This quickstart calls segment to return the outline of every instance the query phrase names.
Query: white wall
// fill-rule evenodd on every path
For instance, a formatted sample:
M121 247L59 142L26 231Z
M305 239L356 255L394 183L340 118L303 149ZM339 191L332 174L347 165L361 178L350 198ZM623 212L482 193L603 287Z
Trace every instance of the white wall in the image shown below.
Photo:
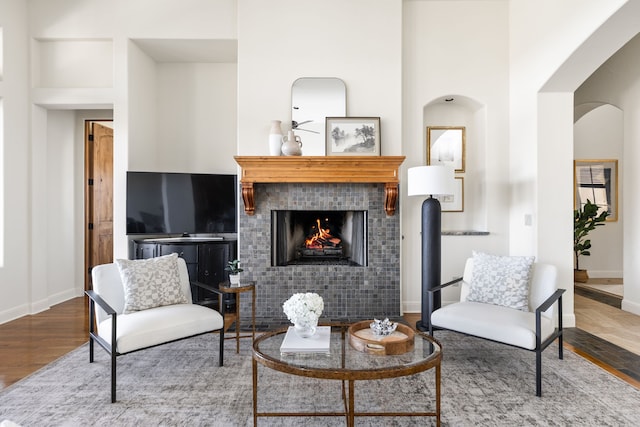
M84 222L82 211L78 212L74 200L74 188L77 179L81 183L83 178L82 174L76 176L75 160L76 156L75 143L83 144L82 135L78 138L75 132L75 115L73 111L63 110L48 111L46 149L46 207L46 236L40 236L41 240L46 247L45 268L47 272L45 296L57 303L79 295L77 284L75 283L74 270L67 267L73 265L76 254L74 248L77 241L75 237L76 229L75 224ZM50 306L47 300L45 306Z
M0 322L23 315L29 310L30 292L29 252L31 231L30 226L30 204L29 200L30 174L29 147L28 141L29 131L29 117L28 96L29 78L28 58L27 3L20 0L2 0L0 4L0 26L3 30L3 74L0 83L0 95L3 105L3 163L0 167L2 175L4 199L0 201L4 214L3 234L4 258L0 263Z
M623 148L624 137L623 112L609 103L592 110L580 118L574 125L574 159L618 159L618 177L623 176L624 165ZM591 256L580 256L580 269L587 269L590 277L623 278L623 261L624 217L622 213L623 201L619 196L624 193L624 183L618 179L617 195L618 199L618 221L607 221L604 226L598 227L588 235L592 243ZM580 88L576 93L576 98L580 92Z
M260 0L238 0L238 151L240 155L268 155L268 136L271 120L283 120L283 131L289 129L286 125L291 119L291 85L299 77L336 77L345 81L347 94L347 116L381 116L381 155L400 155L402 132L401 86L402 82L402 0L352 0L348 1L330 0L321 3L311 0L272 0L267 3Z
M32 83L33 87L56 88L112 88L113 76L113 48L111 40L35 40L32 44ZM92 67L90 72L86 72L88 66Z
M470 256L473 249L506 254L508 242L508 193L504 183L508 173L507 163L508 147L508 39L508 2L499 1L406 1L403 10L403 154L407 156L403 166L402 180L406 179L406 168L426 164L426 125L467 125L467 158L470 168L464 184L467 189L478 189L478 174L483 178L483 196L471 195L469 200L483 211L476 216L468 214L443 213L443 229L466 226L489 232L489 236L445 236L442 240L442 281L462 274L465 259ZM406 197L406 186L401 186L401 207L403 238L402 263L403 311L420 312L421 268L421 197ZM462 104L462 110L445 106L435 107L440 99L450 95ZM443 304L456 298L457 291L453 289L443 293Z
M164 171L207 173L236 173L237 167L232 158L236 153L237 145L237 64L221 63L167 63L157 65L157 80L156 84L157 102L157 138L154 142L159 149L157 153L157 161L154 167Z
M158 138L157 128L159 124L157 117L158 108L157 79L157 65L153 59L144 52L134 42L128 42L127 84L128 88L126 102L129 111L128 120L127 138L128 143L124 147L128 154L126 170L141 171L153 171L159 159L159 151L156 145ZM120 123L116 121L115 126L119 128Z

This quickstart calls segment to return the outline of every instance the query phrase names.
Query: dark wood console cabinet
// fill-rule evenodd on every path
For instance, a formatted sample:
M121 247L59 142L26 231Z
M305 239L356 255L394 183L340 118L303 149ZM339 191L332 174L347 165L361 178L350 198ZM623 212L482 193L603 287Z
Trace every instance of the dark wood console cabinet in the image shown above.
M196 241L187 238L183 239L148 239L134 240L134 258L143 259L175 253L186 260L190 280L197 281L217 287L220 283L228 280L228 275L225 269L227 263L237 257L237 241L233 239L215 240L205 240L200 238ZM193 302L205 305L217 305L217 295L200 288L192 287ZM233 295L229 295L228 305L233 303Z

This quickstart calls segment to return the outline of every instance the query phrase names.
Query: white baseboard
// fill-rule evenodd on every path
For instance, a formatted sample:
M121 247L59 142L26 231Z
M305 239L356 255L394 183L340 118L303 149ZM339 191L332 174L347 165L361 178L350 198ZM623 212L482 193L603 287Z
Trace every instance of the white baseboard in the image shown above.
M403 302L403 313L421 313L421 302L419 301L407 301ZM456 302L458 301L442 301L442 306L445 306L452 303Z
M403 302L403 313L420 313L421 311L421 304L420 302L410 301L407 301Z
M83 290L69 289L50 296L49 295L48 299L49 307L69 300L83 295Z
M83 290L71 289L47 297L47 298L36 301L29 304L23 304L19 306L11 308L0 313L0 324L6 323L10 321L15 320L26 315L36 314L47 310L52 306L83 295Z
M587 270L587 272L590 278L622 278L623 276L623 271L605 270Z
M626 311L636 315L640 315L640 304L623 299L621 305L621 310Z
M563 328L568 328L577 326L576 325L576 321L575 314L573 313L568 314L563 312L562 320L563 324Z
M49 296L45 299L36 302L31 305L32 309L30 314L34 314L42 312L48 310L51 306L67 301L71 299L82 295L82 292L75 289L69 289Z
M29 314L36 314L44 311L49 309L50 307L49 300L48 296L47 298L42 299L31 303L30 306Z
M28 305L26 304L19 305L21 306L11 308L0 313L0 324L6 323L10 321L14 320L29 314Z

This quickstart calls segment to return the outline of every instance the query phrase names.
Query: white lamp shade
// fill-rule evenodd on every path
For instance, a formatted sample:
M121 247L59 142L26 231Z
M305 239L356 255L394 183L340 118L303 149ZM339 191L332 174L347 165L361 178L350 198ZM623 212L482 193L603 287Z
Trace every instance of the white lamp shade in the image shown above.
M429 166L421 166L408 169L408 182L407 187L409 196L428 195L449 195L454 194L454 184L455 186L454 170L449 167L441 165L433 165Z

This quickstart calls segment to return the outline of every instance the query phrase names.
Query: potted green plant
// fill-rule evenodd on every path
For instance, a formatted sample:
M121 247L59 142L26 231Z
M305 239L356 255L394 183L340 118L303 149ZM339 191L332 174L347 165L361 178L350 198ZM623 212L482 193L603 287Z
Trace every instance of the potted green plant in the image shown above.
M243 271L243 270L240 266L240 261L237 259L230 261L226 265L225 270L229 272L229 280L231 284L238 284L239 282L239 273Z
M598 214L599 206L588 200L581 208L574 210L574 257L575 261L574 276L574 281L583 283L588 281L588 276L587 271L579 269L579 255L590 256L591 241L587 237L589 233L599 226L605 225L604 223L609 214L606 210Z

